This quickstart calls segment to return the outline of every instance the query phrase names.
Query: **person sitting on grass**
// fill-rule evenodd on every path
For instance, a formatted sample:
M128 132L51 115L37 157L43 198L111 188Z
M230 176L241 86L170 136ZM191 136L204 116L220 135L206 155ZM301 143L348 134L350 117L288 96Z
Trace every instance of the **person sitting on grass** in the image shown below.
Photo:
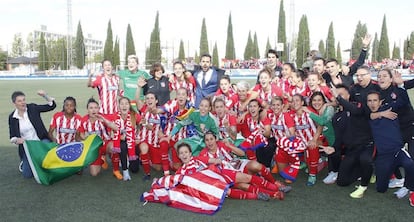
M194 157L192 154L192 150L189 144L185 143L178 144L177 151L178 155L183 164L176 172L176 174L189 175L193 174L202 170L208 169L212 169L214 171L221 172L215 167L209 167L208 164L212 164L214 165L219 164L222 162L220 159L207 157ZM246 199L257 200L255 199L267 201L271 198L267 193L261 192L255 192L245 191L240 189L234 188L230 188L227 193L227 196L234 199ZM246 175L240 173L238 177L239 181L248 181ZM236 178L237 181L237 175Z

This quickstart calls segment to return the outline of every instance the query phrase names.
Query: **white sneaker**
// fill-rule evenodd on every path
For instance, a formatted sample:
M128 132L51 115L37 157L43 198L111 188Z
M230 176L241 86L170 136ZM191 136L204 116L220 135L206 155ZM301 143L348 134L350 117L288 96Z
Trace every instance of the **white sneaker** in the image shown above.
M124 181L128 181L131 180L130 173L129 175L129 170L127 169L128 170L123 170L123 179Z
M332 171L327 175L328 176L324 178L323 181L326 184L332 184L336 182L338 176L338 172L334 172Z
M404 186L405 179L404 178L400 179L394 178L390 180L389 183L388 187L391 188L400 188Z
M394 193L398 199L400 199L404 197L408 194L409 190L405 187L401 187L400 189L394 192Z
M23 161L20 161L19 166L18 165L19 172L23 173Z
M362 198L364 194L364 193L367 189L367 187L363 186L360 185L355 191L350 194L351 197L354 198Z

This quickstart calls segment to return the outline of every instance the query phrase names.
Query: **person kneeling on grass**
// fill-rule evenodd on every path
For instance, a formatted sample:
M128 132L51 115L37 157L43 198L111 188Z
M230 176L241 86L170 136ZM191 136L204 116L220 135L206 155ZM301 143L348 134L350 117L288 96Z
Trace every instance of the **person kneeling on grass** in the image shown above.
M56 108L56 104L53 98L48 96L44 90L40 90L36 93L46 99L48 103L43 105L39 105L32 103L26 105L26 97L24 93L20 91L15 91L11 96L12 101L16 109L9 115L9 128L10 142L18 146L18 153L21 160L19 167L19 170L25 178L29 178L33 177L33 174L23 147L25 140L41 140L45 142L49 142L53 139L50 138L41 118L41 113L50 111Z
M387 191L389 179L396 168L402 166L405 171L405 185L410 191L410 195L409 199L410 205L414 207L414 162L408 153L404 148L401 133L399 129L399 122L396 113L391 112L391 111L387 105L381 106L380 94L377 92L370 92L367 96L367 105L372 112L370 122L369 120L377 151L375 160L376 178L376 187L377 191L383 193Z

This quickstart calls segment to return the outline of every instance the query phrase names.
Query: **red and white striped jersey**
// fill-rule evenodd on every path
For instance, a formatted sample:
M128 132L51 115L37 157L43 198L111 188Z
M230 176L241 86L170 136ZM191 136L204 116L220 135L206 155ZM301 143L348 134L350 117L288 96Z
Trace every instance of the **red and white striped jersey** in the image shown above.
M141 130L139 132L138 136L138 140L141 142L145 142L155 147L159 147L159 134L162 133L161 122L160 116L159 114L155 114L148 112L145 109L145 112L142 112L142 118L146 120L145 121L147 125L152 126L152 129L148 129L146 126L142 126Z
M205 148L200 152L199 156L201 157L208 158L212 158L219 159L223 161L230 162L233 160L233 156L231 155L232 151L231 149L222 142L221 141L217 141L217 149L215 153L210 153L208 149L209 148Z
M208 168L207 162L201 160L207 159L205 158L192 157L188 164L183 164L176 172L176 174L186 175L190 175L200 171ZM207 160L208 162L208 159Z
M195 81L193 76L189 77L192 78L187 81L183 81L179 82L176 77L177 76L173 75L174 81L174 83L169 82L169 88L176 91L181 88L183 88L187 89L188 93L188 99L193 105L195 101Z
M308 97L311 93L311 92L306 82L305 81L302 87L292 86L290 95L292 96L298 94L303 95L301 96Z
M87 136L93 134L95 134L101 137L102 139L107 141L111 139L110 135L107 130L107 127L102 121L98 120L91 122L88 115L87 115L82 118L82 119L80 127L79 126L78 130L80 133L84 133L86 137Z
M228 132L227 133L227 129L224 125L223 121L226 120L227 120L230 126L231 127L235 127L233 128L237 129L237 120L235 116L229 114L225 114L223 118L219 118L216 114L215 117L216 117L218 121L218 125L219 131L221 138L230 138L230 136Z
M58 112L57 114L56 112L52 118L50 125L50 128L55 128L56 134L56 139L58 144L63 144L73 142L75 141L75 138L76 132L80 126L82 117L78 114L73 114L75 115L68 119L64 114L64 112Z
M333 95L331 92L329 87L327 86L321 86L315 91L321 92L323 94L326 101L332 101L334 100ZM309 97L310 98L312 96L313 92L311 91L310 90L308 98Z
M250 113L249 113L245 116L245 120L242 126L238 128L242 131L241 132L242 136L244 137L246 142L253 143L256 145L259 142L267 143L267 138L263 135L261 133L261 128L265 128L263 127L270 124L270 120L267 116L261 120L259 121L253 119Z
M293 117L295 125L297 136L299 136L302 140L304 142L307 144L310 140L312 140L317 129L316 125L310 117L308 113L304 112L299 116L298 114L294 113L293 112Z
M179 105L177 100L171 100L162 106L162 109L166 111L168 116L167 118L168 123L167 124L166 131L166 135L170 135L173 129L179 121L176 117L181 115L185 113L187 111L186 109L182 110L179 109ZM174 141L178 141L187 137L186 130L186 126L183 126L171 139Z
M291 88L291 83L289 79L280 78L280 79L277 85L280 89L281 87L281 89L283 93L287 93L288 94Z
M260 84L257 84L255 88L253 90L259 93L258 98L259 101L262 102L266 102L267 104L271 104L271 99L276 96L280 96L281 97L283 96L283 92L282 89L274 84L271 84L271 88L270 92L265 92Z
M119 84L120 80L118 76L114 74L110 77L108 76L104 76L104 74L98 76L97 77L92 83L92 87L96 87L98 90L99 97L100 101L100 108L99 112L105 114L114 114L118 112L117 97L119 94Z
M292 117L289 113L283 112L276 114L273 112L269 111L267 115L271 122L272 134L273 137L277 140L285 136L289 135L289 128L294 127L295 127L294 121Z

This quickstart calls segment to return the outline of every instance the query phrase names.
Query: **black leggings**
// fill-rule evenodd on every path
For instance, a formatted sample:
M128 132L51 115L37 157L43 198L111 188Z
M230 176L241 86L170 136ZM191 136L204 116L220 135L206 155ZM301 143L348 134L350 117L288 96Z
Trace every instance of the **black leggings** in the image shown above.
M340 186L347 186L351 184L356 181L361 176L361 186L367 186L371 177L373 170L373 154L374 148L373 143L366 145L361 145L353 147L347 147L344 159L341 162L338 173L337 184Z
M128 168L127 164L128 158L128 149L126 141L121 141L121 149L120 158L122 169L123 170L127 170ZM129 163L129 168L132 173L138 173L140 164L139 159L135 160L130 160ZM135 148L135 152L138 157L139 155L139 151L136 146Z
M127 163L127 159L128 151L127 142L125 140L121 140L120 147L121 151L120 154L120 158L122 169L123 170L127 170L128 168Z
M268 139L268 145L264 147L257 149L256 152L257 161L267 167L270 168L273 157L275 153L276 147L276 141L274 137Z

